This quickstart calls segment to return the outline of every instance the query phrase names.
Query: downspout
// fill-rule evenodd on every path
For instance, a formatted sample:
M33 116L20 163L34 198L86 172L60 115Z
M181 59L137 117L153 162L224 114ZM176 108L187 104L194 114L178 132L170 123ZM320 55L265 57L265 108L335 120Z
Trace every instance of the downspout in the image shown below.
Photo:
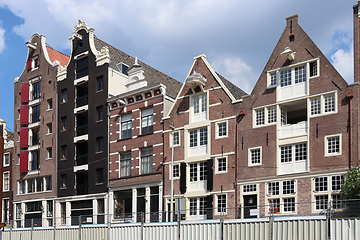
M354 94L352 90L348 90L346 95L349 100L349 125L350 123L349 130L349 169L353 168L352 167L352 150L353 142L352 135L353 129L352 112L352 100L354 96Z
M108 223L108 234L107 239L109 240L110 238L110 224L111 220L110 209L110 197L109 178L109 164L109 160L110 154L109 156L110 148L110 141L109 143L110 138L109 135L110 131L109 126L110 128L110 113L109 109L110 109L109 103L107 103L107 141L107 161L107 205Z
M3 159L4 151L4 144L3 129L3 125L0 125L0 158L2 162ZM6 224L2 223L2 207L0 207L0 228L1 226L2 230L5 225ZM2 194L3 194L1 190L0 197L0 204L2 205L3 198ZM3 173L3 163L1 162L0 165L0 172ZM1 175L0 180L0 185L2 188L3 184L3 178ZM2 239L2 231L0 231L0 239Z
M238 123L242 120L246 113L247 112L243 109L241 109L239 113L238 119L236 121L235 139L235 180L234 184L235 192L235 204L234 206L236 207L238 203L238 189L237 185L238 175L238 159L239 161L238 154Z

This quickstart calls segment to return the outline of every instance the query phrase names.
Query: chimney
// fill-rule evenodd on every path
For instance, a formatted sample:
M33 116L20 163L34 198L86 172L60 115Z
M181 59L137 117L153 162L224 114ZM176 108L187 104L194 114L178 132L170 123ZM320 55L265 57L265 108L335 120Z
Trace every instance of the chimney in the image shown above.
M298 19L299 15L298 14L294 14L294 15L289 16L285 18L286 20L286 26L289 30L289 35L293 34L293 26L298 24Z
M354 82L360 82L360 64L359 57L360 57L359 53L360 35L359 37L360 31L360 23L359 0L358 0L358 4L354 5L353 8L353 24L354 30L353 34L354 54Z

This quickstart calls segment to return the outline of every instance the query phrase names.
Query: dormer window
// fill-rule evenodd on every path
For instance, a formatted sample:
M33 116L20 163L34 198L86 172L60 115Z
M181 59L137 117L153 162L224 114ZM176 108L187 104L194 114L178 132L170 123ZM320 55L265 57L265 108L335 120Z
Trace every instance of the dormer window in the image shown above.
M119 71L125 75L128 75L128 72L129 66L128 66L123 63L119 63L118 65L117 63L117 69L118 67Z

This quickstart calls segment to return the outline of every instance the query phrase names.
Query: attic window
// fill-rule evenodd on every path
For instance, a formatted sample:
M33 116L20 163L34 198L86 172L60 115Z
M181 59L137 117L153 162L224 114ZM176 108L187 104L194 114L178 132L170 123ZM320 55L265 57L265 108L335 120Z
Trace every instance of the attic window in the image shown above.
M289 36L289 41L292 42L296 39L295 38L294 35L290 35L292 36Z
M128 76L128 72L129 66L128 66L123 63L119 63L118 65L117 63L117 68L118 68L120 72Z

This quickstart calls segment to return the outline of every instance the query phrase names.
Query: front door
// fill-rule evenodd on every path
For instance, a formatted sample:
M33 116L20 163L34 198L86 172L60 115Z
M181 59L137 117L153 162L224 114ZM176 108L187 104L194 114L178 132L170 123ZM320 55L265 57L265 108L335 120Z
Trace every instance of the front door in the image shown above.
M244 218L255 218L259 215L258 214L256 210L254 212L254 209L257 209L257 196L256 194L254 195L247 195L243 196L244 200Z

